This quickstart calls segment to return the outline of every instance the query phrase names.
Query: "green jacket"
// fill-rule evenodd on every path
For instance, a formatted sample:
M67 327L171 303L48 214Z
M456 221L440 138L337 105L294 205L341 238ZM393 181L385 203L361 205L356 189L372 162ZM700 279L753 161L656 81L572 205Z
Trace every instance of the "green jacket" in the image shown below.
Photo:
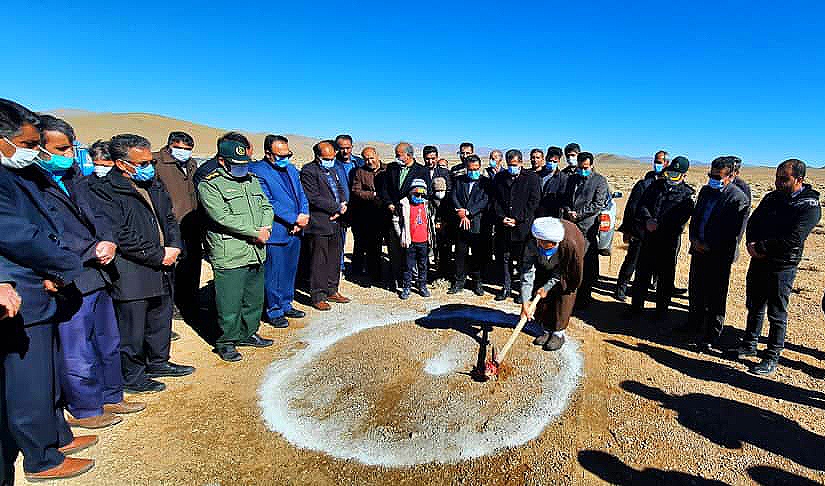
M229 269L264 263L266 256L266 247L255 242L260 227L271 227L274 218L272 206L263 192L257 177L250 172L248 179L240 180L232 178L222 166L205 176L201 183L197 186L198 197L208 217L206 236L207 250L212 266L219 269Z

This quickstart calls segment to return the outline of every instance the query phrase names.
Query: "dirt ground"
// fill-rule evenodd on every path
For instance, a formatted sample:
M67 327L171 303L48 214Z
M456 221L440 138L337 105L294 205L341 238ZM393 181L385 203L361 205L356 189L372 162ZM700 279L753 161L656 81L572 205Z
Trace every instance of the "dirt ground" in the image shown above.
M597 303L576 314L567 333L581 343L585 374L567 410L534 440L491 456L448 465L430 464L396 468L369 466L294 447L264 425L258 403L258 389L269 364L285 356L300 352L290 338L297 330L310 325L318 313L300 304L309 314L285 331L262 326L261 334L276 341L273 347L260 350L243 349L244 361L231 364L220 361L194 330L177 320L173 327L183 337L172 344L173 361L197 366L193 376L166 380L167 392L140 397L149 403L147 410L100 434L100 444L78 456L96 459L94 470L63 485L224 485L283 484L473 484L483 485L562 484L724 484L801 485L825 483L825 320L820 309L825 267L825 228L820 224L809 238L791 298L787 346L776 374L766 378L747 374L746 364L697 353L672 329L686 322L686 298L676 298L667 319L657 322L646 315L632 322L621 317L625 307L611 298L615 277L625 252L617 234L614 256L601 258L601 281L595 293ZM408 342L420 334L400 325L396 337L391 326L374 332L369 350L352 349L358 340L342 340L331 348L352 361L358 352L371 353L365 363L402 359L398 342L380 350L382 340ZM735 264L729 295L725 341L733 344L744 328L745 276L749 258L746 254ZM359 303L390 308L420 305L421 296L403 302L387 290L365 289L346 281L341 291ZM601 166L612 186L628 195L633 182L645 171L642 167ZM744 174L758 197L772 186L773 170L746 168ZM678 267L677 286L686 288L689 258L683 244ZM459 299L465 304L491 306L493 294L477 297L466 291ZM540 353L523 334L514 353ZM825 188L825 172L812 170L809 178L821 193ZM437 284L431 298L440 302L456 302ZM692 168L691 179L697 188L704 182L704 168ZM492 336L498 343L506 339L507 329L495 329ZM25 483L19 462L19 483Z

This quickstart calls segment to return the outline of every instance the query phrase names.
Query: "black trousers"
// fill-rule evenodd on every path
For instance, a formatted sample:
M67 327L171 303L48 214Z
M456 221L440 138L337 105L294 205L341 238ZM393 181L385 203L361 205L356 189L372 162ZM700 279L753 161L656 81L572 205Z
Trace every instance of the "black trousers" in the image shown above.
M468 275L474 279L477 285L481 285L482 244L482 235L477 233L472 233L468 231L459 231L456 243L456 283L463 284Z
M496 263L503 275L503 289L506 294L511 290L515 270L520 269L526 241L512 241L508 239L509 235L503 234L496 240Z
M429 249L428 243L411 243L405 250L406 263L403 278L403 288L410 288L412 283L413 275L417 271L418 284L418 288L422 288L426 286L427 282L427 273Z
M310 295L313 304L324 301L330 296L338 292L341 269L341 232L338 228L329 235L321 235L313 234L307 235L307 239L309 255L309 273Z
M643 309L649 283L654 275L657 279L656 298L656 309L660 312L666 311L670 304L675 278L678 249L680 235L675 236L667 235L660 237L655 237L651 235L647 235L642 242L633 285L632 300L631 307L638 310Z
M769 324L768 344L766 358L777 359L784 348L784 344L787 326L787 308L792 287L797 271L796 267L781 269L773 269L762 263L752 260L746 278L746 305L748 312L746 329L742 344L755 348L763 327L766 311Z
M165 295L146 299L126 301L115 301L114 305L120 333L120 353L124 387L138 385L146 380L146 368L163 364L169 361L172 312L172 301L171 296Z
M632 236L628 245L627 252L619 271L617 281L619 285L626 285L632 278L636 268L641 246L641 240Z
M376 220L375 226L371 228L363 225L353 226L353 254L352 261L353 267L356 272L365 270L372 280L379 280L381 277L381 270L382 248L384 237L384 232Z
M180 226L184 249L182 257L176 264L174 274L174 302L186 322L192 324L198 320L200 279L201 275L202 250L201 229L197 221L197 211L192 211L182 219Z
M24 455L23 465L25 472L39 472L57 466L63 462L64 455L57 450L74 440L72 434L64 418L63 409L59 406L60 396L59 370L60 354L55 323L51 322L24 327L20 316L0 321L0 364L2 368L0 375L0 446L2 450L2 479L13 481L14 463L19 451Z
M716 343L720 337L723 330L732 261L732 259L711 254L694 253L691 257L689 280L689 303L688 324L691 329L702 336L705 342Z

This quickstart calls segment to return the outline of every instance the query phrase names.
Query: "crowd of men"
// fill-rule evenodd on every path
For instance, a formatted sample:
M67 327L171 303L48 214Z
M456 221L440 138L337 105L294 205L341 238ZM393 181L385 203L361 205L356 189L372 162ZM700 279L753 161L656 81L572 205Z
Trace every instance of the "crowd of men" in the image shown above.
M414 291L426 299L432 278L448 279L450 295L470 290L480 297L495 287L495 301L511 300L546 329L533 343L550 352L561 348L573 308L590 305L592 287L598 278L600 214L612 202L606 178L595 171L595 157L575 143L530 151L528 168L519 150L492 151L485 163L469 142L459 145L460 163L451 168L435 146L424 146L418 163L412 144L398 143L392 162L384 163L373 146L354 156L351 135L315 143L313 160L297 168L286 136L267 135L261 160L254 161L252 143L241 133L229 132L218 138L215 156L199 165L192 156L196 141L184 132L171 132L166 145L154 153L147 138L127 133L91 145L92 174L83 175L75 153L76 137L69 123L49 115L37 114L10 100L0 100L0 307L2 354L0 429L4 485L12 482L14 458L22 451L25 474L31 480L73 477L90 469L94 461L69 456L98 442L95 435L74 436L70 427L106 428L145 408L145 403L124 400L124 393L162 392L166 385L155 378L189 375L195 368L170 362L171 322L176 308L183 320L194 325L205 318L201 299L201 262L208 259L214 274L214 310L219 330L212 344L219 359L232 362L243 359L238 347L263 348L274 343L258 334L261 321L280 329L306 314L293 306L296 288L305 290L312 308L322 312L351 301L339 292L341 274L365 287L381 286L408 300ZM657 318L666 312L673 294L676 262L684 227L689 223L691 264L687 329L696 334L700 349L718 348L724 320L730 270L744 235L751 260L747 280L747 329L741 345L729 352L738 357L754 355L767 308L770 329L768 351L752 372L772 373L784 344L789 294L806 238L820 218L819 194L805 183L805 164L794 158L777 167L776 190L766 195L751 215L751 191L739 175L741 160L728 156L715 159L699 196L685 181L689 159L658 152L651 171L635 185L626 206L621 230L629 247L619 275L615 298L624 301L633 277L629 314L642 312L648 289L655 286ZM353 234L351 265L345 266L344 249L349 228Z

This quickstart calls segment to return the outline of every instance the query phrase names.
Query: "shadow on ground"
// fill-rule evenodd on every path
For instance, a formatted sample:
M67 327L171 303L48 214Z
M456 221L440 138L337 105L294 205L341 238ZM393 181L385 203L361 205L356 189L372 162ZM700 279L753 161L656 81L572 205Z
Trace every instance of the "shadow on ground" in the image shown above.
M604 481L612 484L624 486L647 485L682 485L711 486L728 486L725 482L707 479L687 473L676 471L669 471L653 468L646 468L642 470L635 469L623 462L618 458L606 452L593 450L583 450L578 453L578 460L582 467L594 474Z

